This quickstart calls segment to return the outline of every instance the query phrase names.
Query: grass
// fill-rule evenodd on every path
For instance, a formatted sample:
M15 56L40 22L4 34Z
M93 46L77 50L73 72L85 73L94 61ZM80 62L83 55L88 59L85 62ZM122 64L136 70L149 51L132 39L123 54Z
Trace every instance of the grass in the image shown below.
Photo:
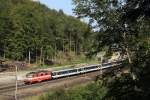
M67 58L58 59L58 62L60 62L53 65L41 65L33 66L33 69L40 69L43 68L41 69L52 68L60 69L64 68L62 69L66 68L70 68L78 64L95 64L99 62L95 59L88 59L83 55L79 55L81 56L72 56L72 59L71 60L65 59Z
M89 85L95 82L92 82L94 81L83 84L80 84L67 89L62 89L58 88L54 90L54 89L48 91L44 93L39 94L35 96L28 97L21 100L51 100L49 99L51 98L48 99L48 97L54 95L58 92L60 93L61 91L62 94L66 92L67 91L74 91L81 90L85 88ZM43 99L44 98L46 99Z
M99 80L100 81L93 81L83 84L79 84L75 86L71 87L67 89L58 88L54 90L53 89L41 94L35 95L37 96L29 97L28 97L22 100L103 100L103 99L106 95L108 91L108 88L107 87L103 85L103 82Z

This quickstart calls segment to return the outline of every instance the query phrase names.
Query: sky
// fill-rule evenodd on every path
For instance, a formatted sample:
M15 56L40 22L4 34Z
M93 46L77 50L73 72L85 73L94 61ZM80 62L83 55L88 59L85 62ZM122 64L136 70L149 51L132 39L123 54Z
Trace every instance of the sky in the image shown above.
M69 15L75 16L75 13L74 15L72 10L74 7L72 4L72 0L39 0L39 1L44 4L48 6L49 8L58 10L61 9L65 12L64 13L68 14ZM38 1L38 0L37 0L37 1Z

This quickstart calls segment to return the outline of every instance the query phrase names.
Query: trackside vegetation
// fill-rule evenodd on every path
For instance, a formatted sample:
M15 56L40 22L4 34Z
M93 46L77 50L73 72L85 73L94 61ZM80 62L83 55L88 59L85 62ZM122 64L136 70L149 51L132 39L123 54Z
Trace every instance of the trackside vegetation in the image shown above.
M104 49L106 46L109 47L107 51L109 52L111 50L111 45L116 44L119 46L121 52L127 55L128 64L124 65L129 67L129 72L125 74L121 74L120 76L113 76L115 77L110 76L105 80L101 80L103 84L97 85L96 86L97 82L93 83L82 88L80 87L75 90L68 90L63 93L57 92L53 94L49 94L39 99L48 100L51 98L53 100L67 100L149 100L150 98L150 80L149 82L150 76L150 20L150 0L73 0L73 2L76 7L74 11L78 16L79 18L88 17L90 20L90 25L96 24L97 35L96 38L93 38L94 42L93 43L90 50L90 54L92 55Z
M61 90L57 90L53 92L49 92L45 94L35 97L26 100L92 100L149 100L150 98L150 30L150 0L72 0L74 5L75 5L74 12L78 17L76 19L75 17L66 15L62 10L58 11L53 10L38 2L34 2L31 0L0 0L0 57L18 61L24 60L29 62L36 62L42 64L45 60L50 59L56 60L57 59L64 59L59 61L65 62L65 57L67 60L67 62L71 62L74 57L82 54L86 57L90 57L98 53L103 50L109 54L113 52L118 51L123 54L127 57L127 63L123 66L127 66L130 70L126 73L120 74L119 76L115 75L113 76L109 75L106 77L97 79L96 81L84 86L79 86L72 88ZM80 21L81 18L89 18L89 24ZM116 46L115 50L112 50L112 46L115 44Z
M107 91L107 88L102 85L103 83L100 81L96 81L98 82L92 82L86 85L77 86L73 88L68 90L60 89L59 89L54 92L50 91L51 92L42 95L29 98L26 100L102 100L102 97L103 99Z
M150 98L150 84L149 80L150 76L150 26L150 1L148 0L73 0L74 3L76 7L74 10L77 15L81 18L86 17L90 18L91 23L96 23L96 27L98 31L97 37L92 47L93 47L92 51L91 52L92 54L101 50L106 46L110 47L110 45L117 44L120 49L121 52L127 55L128 63L124 66L128 66L130 70L128 74L126 75L121 75L121 77L117 78L117 77L112 81L108 87L108 91L107 91L105 100L149 100ZM107 50L110 51L111 48Z

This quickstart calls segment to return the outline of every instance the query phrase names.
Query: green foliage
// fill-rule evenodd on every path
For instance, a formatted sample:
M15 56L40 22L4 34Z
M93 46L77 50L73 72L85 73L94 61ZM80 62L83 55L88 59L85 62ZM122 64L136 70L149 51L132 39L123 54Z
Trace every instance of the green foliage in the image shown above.
M139 92L134 89L135 83L135 81L133 81L131 76L129 75L124 75L121 77L117 77L110 83L109 83L108 87L108 91L105 97L106 100L127 100L138 99L140 95L140 92Z
M98 82L94 82L89 84L85 86L80 86L73 89L67 90L60 90L60 89L53 93L49 93L40 97L39 100L50 100L48 99L53 100L102 100L105 95L107 91L107 88L103 86L101 81L96 81Z
M95 39L90 53L93 54L94 54L102 50L107 46L109 46L115 43L117 43L121 44L123 39L122 34L123 29L122 24L118 21L120 21L119 19L121 11L117 9L121 7L120 2L116 0L87 0L73 0L76 6L74 10L77 15L82 18L83 17L89 17L90 24L93 25L93 22L95 26L97 31L97 35L94 37Z
M69 41L70 41L75 44L77 52L83 51L81 50L87 51L86 46L83 44L88 44L86 43L90 41L83 41L90 39L90 35L84 38L84 33L85 35L88 29L89 33L90 34L91 34L91 29L89 30L88 27L88 25L82 22L74 17L65 15L61 9L59 12L48 8L44 5L41 4L37 2L34 2L30 0L6 0L8 1L1 0L0 3L0 24L1 22L0 31L0 56L4 56L4 57L16 60L23 60L27 59L29 51L31 52L31 58L32 60L36 60L37 58L44 59L49 58L53 58L57 52L61 51L65 48L67 48L67 53L70 44ZM72 52L74 48L72 44L70 47Z
M103 49L103 48L107 46L110 47L112 43L113 44L118 43L121 48L122 52L127 54L128 56L128 61L130 69L130 74L127 76L123 76L114 80L108 88L108 91L107 96L110 97L105 99L112 100L130 100L134 99L141 100L148 100L150 92L149 94L150 89L149 82L149 78L150 70L148 66L149 66L150 58L150 25L150 1L148 0L73 0L76 7L74 10L77 15L82 18L83 17L88 16L91 20L93 22L97 25L99 30L98 30L96 38L92 48L92 54L96 53Z
M138 19L146 17L150 17L150 10L149 5L150 7L150 1L148 0L126 0L126 5L123 7L124 13L122 17L123 17L123 19L127 21L127 20L132 21L132 22L137 20Z

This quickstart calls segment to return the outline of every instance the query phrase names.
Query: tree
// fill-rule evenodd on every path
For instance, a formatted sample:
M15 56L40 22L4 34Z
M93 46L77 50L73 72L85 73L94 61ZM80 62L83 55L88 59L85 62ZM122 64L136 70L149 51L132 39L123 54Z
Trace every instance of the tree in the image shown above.
M123 19L135 21L140 18L149 17L150 17L150 1L148 0L127 0L126 3L123 8L124 12L123 17Z
M93 46L94 50L93 52L97 53L96 52L101 50L101 47L108 46L115 43L119 44L122 48L123 49L121 50L126 52L128 56L128 63L130 64L130 68L131 72L126 78L120 80L124 82L119 83L117 79L113 81L117 82L120 87L114 85L117 84L110 83L113 84L110 88L111 92L108 91L108 95L110 93L115 100L118 99L118 100L123 99L134 99L145 99L149 97L149 92L145 92L150 90L149 89L149 84L148 80L149 76L148 62L150 61L149 54L150 56L149 50L150 42L149 44L150 39L149 26L150 26L149 21L149 14L150 8L149 10L150 1L148 0L87 0L74 0L74 4L76 5L75 12L79 17L88 17L92 20L90 21L96 22L99 29L97 33L98 33L98 35ZM117 89L115 88L119 88L120 92L123 92L123 94L119 94L119 97L117 94L113 94L114 89ZM127 83L128 81L133 82L128 84ZM131 90L131 94L129 94L130 89L133 89ZM130 80L126 80L127 77ZM132 98L127 98L130 97ZM111 99L113 98L108 98Z
M37 2L34 2L30 0L6 0L8 1L1 0L0 3L0 24L1 22L0 31L0 55L13 60L27 60L30 58L32 63L36 61L37 63L40 59L41 64L42 63L44 59L49 58L54 58L54 57L56 53L63 51L63 47L69 46L69 42L65 42L63 45L63 40L70 40L70 35L72 43L76 41L80 42L80 46L78 43L78 52L83 51L80 49L83 49L84 41L83 35L87 29L88 25L84 23L72 16L69 16L65 14L61 9L58 13L58 11L49 9L49 8L44 5ZM69 50L73 51L73 45L71 45ZM31 55L31 58L27 56ZM55 50L55 54L54 53Z

